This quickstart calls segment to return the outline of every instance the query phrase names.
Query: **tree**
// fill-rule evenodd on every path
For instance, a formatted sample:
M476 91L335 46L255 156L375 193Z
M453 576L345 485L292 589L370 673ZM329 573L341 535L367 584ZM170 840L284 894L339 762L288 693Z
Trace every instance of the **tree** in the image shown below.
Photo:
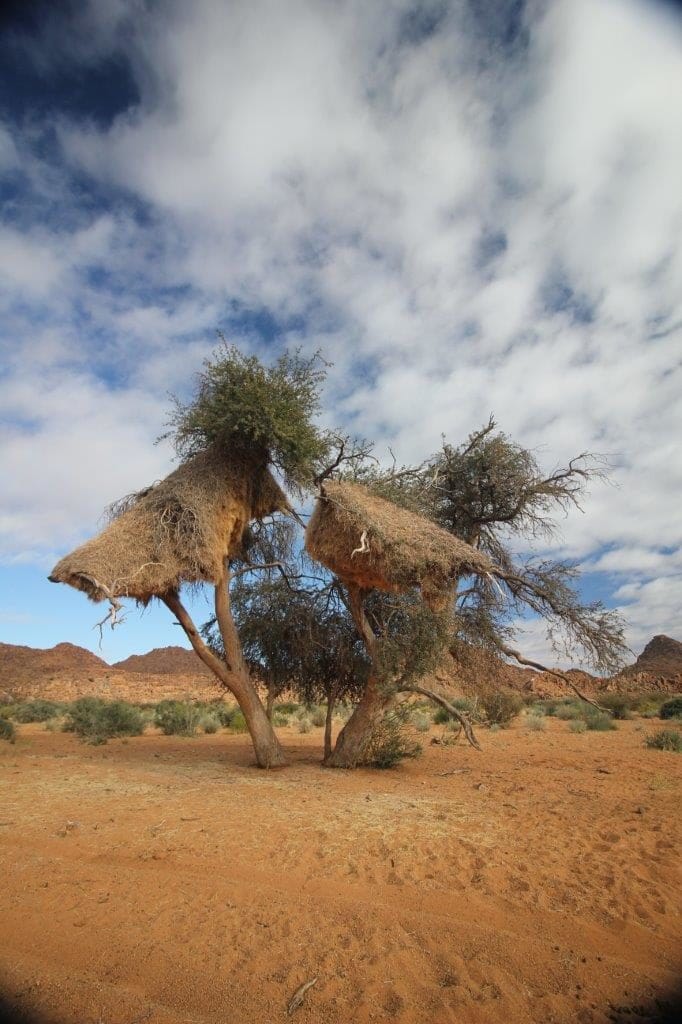
M324 742L325 757L331 753L333 712L337 701L347 699L358 699L364 689L368 668L368 660L361 640L345 605L338 584L328 576L316 574L305 564L282 566L279 572L272 568L264 575L246 574L236 581L232 593L232 608L245 657L255 673L267 686L269 713L276 698L286 690L292 691L306 704L327 703ZM215 620L211 619L201 630L212 649L221 652L221 638Z
M354 469L353 478L390 501L428 519L490 557L490 571L477 571L451 579L451 613L438 629L433 622L425 629L417 628L412 643L412 659L430 661L447 647L456 655L459 645L480 645L525 664L544 670L542 665L527 660L512 645L511 620L529 610L546 621L549 637L556 650L573 655L576 648L596 671L614 671L621 663L626 652L621 617L600 602L583 602L575 586L580 571L574 563L516 555L519 540L528 544L555 534L557 514L579 507L588 480L605 478L601 460L585 452L548 475L542 472L533 454L497 430L493 418L458 447L444 440L440 451L417 466L392 467L388 472L367 461ZM385 618L375 616L372 605L390 605L396 598L348 585L348 603L373 665L363 697L339 737L328 764L347 767L359 762L373 721L401 690L424 692L415 673L408 679L402 667L385 661L382 655L386 632ZM420 620L403 613L415 601L415 593L399 599L403 614L398 620L406 637Z
M235 697L244 714L261 768L284 764L284 755L249 673L233 615L231 597L234 569L252 561L253 552L258 553L260 526L281 514L296 516L271 471L279 472L288 487L300 493L311 484L333 447L333 437L315 425L325 368L318 356L306 360L298 353L282 355L272 366L265 366L254 356L246 356L224 342L198 375L194 396L186 404L176 399L166 436L173 440L181 465L164 480L113 505L110 522L103 532L60 561L49 578L83 590L95 601L108 600L110 607L105 622L116 625L122 598L132 597L144 604L155 598L161 600L175 616L199 657ZM214 588L215 617L221 640L221 658L206 645L180 598L182 585L209 582Z

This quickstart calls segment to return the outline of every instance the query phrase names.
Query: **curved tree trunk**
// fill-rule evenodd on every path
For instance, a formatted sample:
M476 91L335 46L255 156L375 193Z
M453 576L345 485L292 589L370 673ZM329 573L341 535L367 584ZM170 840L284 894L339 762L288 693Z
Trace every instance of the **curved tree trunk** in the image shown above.
M390 699L380 688L375 677L370 677L364 692L353 713L339 734L334 749L324 759L325 766L335 768L354 768L361 762L371 736L373 725Z
M241 648L231 616L227 586L228 581L226 577L216 588L216 613L226 653L226 661L222 662L205 644L177 593L167 594L162 600L175 616L188 637L193 648L199 657L233 695L244 715L251 737L258 766L264 768L280 767L286 765L286 758L256 690L246 671L241 654Z

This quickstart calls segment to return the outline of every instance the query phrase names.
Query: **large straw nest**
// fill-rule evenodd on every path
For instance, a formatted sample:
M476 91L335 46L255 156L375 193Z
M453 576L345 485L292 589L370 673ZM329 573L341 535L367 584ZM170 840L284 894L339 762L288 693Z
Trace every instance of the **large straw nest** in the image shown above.
M83 591L94 601L124 597L134 598L143 603L177 589L182 582L218 582L222 576L224 557L239 552L246 527L252 519L290 509L286 497L266 468L227 456L214 448L186 462L164 479L112 506L112 520L102 532L60 560L49 577L52 582L63 582Z
M454 582L462 574L490 572L493 565L484 554L422 517L373 494L362 485L328 480L324 484L306 531L305 547L309 554L327 567L346 583L389 592L404 592L418 585L425 600L435 611L445 607Z

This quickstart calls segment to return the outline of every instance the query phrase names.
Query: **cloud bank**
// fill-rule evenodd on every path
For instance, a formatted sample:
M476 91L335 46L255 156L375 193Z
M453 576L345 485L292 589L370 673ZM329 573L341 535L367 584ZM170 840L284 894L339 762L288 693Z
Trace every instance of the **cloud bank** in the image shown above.
M54 108L7 112L0 128L0 174L8 200L0 247L5 272L0 287L6 354L0 393L4 431L0 473L8 483L1 522L4 558L43 561L92 528L105 502L168 471L170 453L151 444L162 429L167 389L183 391L221 326L237 343L266 353L287 345L322 350L333 362L327 396L330 420L394 448L402 460L419 459L437 447L442 432L456 442L494 413L502 429L534 449L548 469L585 449L609 454L615 486L595 487L582 515L565 520L557 553L584 561L599 592L625 609L635 649L654 632L679 633L682 581L679 524L682 348L682 139L675 97L682 93L682 27L670 7L631 0L554 0L550 2L328 2L320 0L146 4L136 0L90 1L66 19L55 12L36 35L16 32L12 45L39 81L56 83ZM98 97L86 100L70 85L74 63Z

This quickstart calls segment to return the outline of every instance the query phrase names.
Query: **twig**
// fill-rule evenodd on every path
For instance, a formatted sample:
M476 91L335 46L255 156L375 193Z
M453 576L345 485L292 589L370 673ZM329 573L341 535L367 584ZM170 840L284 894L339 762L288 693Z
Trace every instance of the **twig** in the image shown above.
M305 995L318 981L318 976L315 976L314 978L304 983L296 990L288 1004L287 1009L287 1014L290 1016L301 1006Z

